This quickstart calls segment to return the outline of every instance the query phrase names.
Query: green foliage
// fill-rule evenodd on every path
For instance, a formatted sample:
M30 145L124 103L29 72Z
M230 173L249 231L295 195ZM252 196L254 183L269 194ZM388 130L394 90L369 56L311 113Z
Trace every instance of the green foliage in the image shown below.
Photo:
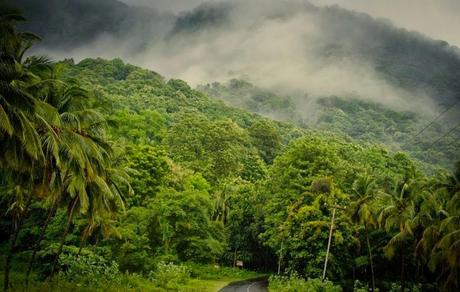
M186 262L185 264L190 272L192 277L202 279L208 280L217 279L246 279L255 278L261 275L255 272L243 269L237 268L228 267L216 265L209 265L199 264L191 262Z
M173 124L167 138L167 142L173 159L183 163L192 169L200 172L204 174L206 179L214 183L227 177L234 177L241 176L246 179L251 180L259 179L264 173L264 168L263 163L257 155L255 150L250 145L248 139L247 132L231 120L224 120L213 122L208 119L204 116L197 114L181 116L177 123Z
M223 251L225 240L223 233L223 226L210 220L210 211L212 208L212 203L209 195L205 190L187 189L181 192L169 189L163 189L151 203L152 213L152 219L150 227L152 231L151 235L158 244L157 252L168 254L177 254L181 260L194 260L200 262L214 262Z
M270 164L280 151L281 149L281 137L274 127L269 123L265 123L260 120L252 125L249 129L249 134L253 140L254 145L256 146L265 162Z
M129 167L134 170L133 174L131 176L131 184L134 191L134 195L129 197L128 200L132 206L136 206L145 205L147 201L155 196L159 190L160 187L164 184L165 178L171 171L171 163L168 158L165 151L158 147L146 145L134 146L135 145L127 147L126 151L129 158Z
M112 135L118 138L123 139L127 142L139 144L148 144L154 142L161 142L165 135L166 130L165 127L165 119L164 115L149 109L138 112L130 111L124 109L117 112L110 116L109 122L113 123L112 131Z
M86 287L95 289L99 288L108 287L112 285L121 285L121 279L118 268L118 264L113 261L110 262L88 250L84 250L78 257L76 248L72 253L62 253L58 261L61 267L59 274L59 280L77 284L81 287Z
M287 292L311 292L342 292L342 287L335 285L330 281L326 280L322 281L316 278L305 280L297 275L293 274L289 276L278 276L274 275L269 277L269 289L274 291Z
M313 99L306 96L288 96L259 88L254 85L243 80L232 80L226 84L214 83L198 87L199 90L224 101L231 105L280 120L291 122L303 128L312 128L350 137L360 144L379 144L395 151L402 149L418 159L426 163L425 168L429 170L433 170L433 164L451 168L452 162L460 159L457 149L460 147L458 139L452 134L434 144L436 137L441 137L440 133L446 133L453 127L450 121L444 124L436 122L422 132L418 133L432 121L433 117L427 117L422 114L390 108L382 104L358 99L352 96L335 96ZM314 114L310 113L314 109Z
M217 82L198 87L199 90L209 95L223 100L234 106L264 115L269 115L281 120L302 121L302 116L296 112L296 100L289 96L281 95L259 88L244 80L232 79L226 84L221 84Z
M153 250L149 234L149 223L151 216L151 212L148 208L142 207L131 207L119 220L119 230L121 235L121 239L115 241L111 248L120 266L120 271L139 272L148 271L154 268L154 260L152 257Z
M156 268L153 272L149 274L149 277L156 286L165 289L174 291L178 291L182 284L186 284L190 279L190 273L185 265L176 265L172 263L159 262Z

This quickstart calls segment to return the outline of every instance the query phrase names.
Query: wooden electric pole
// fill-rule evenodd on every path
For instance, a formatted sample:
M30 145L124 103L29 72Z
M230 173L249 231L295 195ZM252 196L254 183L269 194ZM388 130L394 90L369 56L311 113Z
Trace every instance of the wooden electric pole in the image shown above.
M336 211L336 207L335 205L333 211L332 215L331 224L329 233L329 237L328 242L326 256L325 261L322 278L322 280L323 282L326 276L326 272L327 268L328 260L330 249L332 237L333 230L335 217Z

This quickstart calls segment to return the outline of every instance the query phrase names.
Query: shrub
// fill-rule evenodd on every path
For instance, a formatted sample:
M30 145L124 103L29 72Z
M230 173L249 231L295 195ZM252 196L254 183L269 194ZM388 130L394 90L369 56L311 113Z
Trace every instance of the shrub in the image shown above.
M159 287L172 290L178 290L182 284L186 284L190 279L190 273L187 267L183 265L178 265L171 263L159 262L155 270L149 274L149 277L154 284Z
M191 276L195 278L210 280L215 279L230 278L228 279L246 278L250 278L261 277L257 272L250 271L243 269L207 264L199 264L191 262L187 262L186 265L191 273Z
M94 288L111 286L120 284L121 280L121 275L120 275L117 262L109 261L102 257L86 249L80 256L75 255L74 250L68 250L69 252L62 253L59 259L60 269L59 278L70 283L78 283L79 286L90 287Z
M358 280L357 279L354 283L354 286L353 291L356 292L367 292L371 290L369 287L369 283L362 282ZM375 292L379 292L380 291L378 287L377 289L376 287Z
M269 281L269 290L273 291L286 292L341 292L342 288L327 280L323 282L319 279L310 279L306 280L300 277L296 274L293 274L288 277L284 276L270 276Z

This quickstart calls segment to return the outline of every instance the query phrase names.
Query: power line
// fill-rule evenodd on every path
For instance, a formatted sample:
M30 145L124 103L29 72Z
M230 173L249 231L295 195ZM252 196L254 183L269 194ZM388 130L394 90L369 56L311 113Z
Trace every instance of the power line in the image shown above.
M435 144L440 141L444 138L449 135L453 132L460 127L460 123L458 124L447 132L447 133L443 135L435 141L428 146L429 147L433 146Z
M432 125L437 121L446 113L456 106L460 101L458 101L451 105L442 112L433 120L428 124L425 127L412 137L412 139L414 139L421 134Z

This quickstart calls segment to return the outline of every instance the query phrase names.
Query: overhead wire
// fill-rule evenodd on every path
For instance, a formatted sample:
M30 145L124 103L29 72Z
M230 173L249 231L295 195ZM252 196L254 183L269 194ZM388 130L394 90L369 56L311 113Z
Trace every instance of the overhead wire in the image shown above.
M436 140L429 145L428 147L430 147L442 140L444 138L448 136L457 129L460 128L460 123L458 124L454 127L451 129L446 133Z
M411 138L414 139L424 132L427 129L437 121L445 114L457 105L460 101L460 100L456 102L448 107L442 112L434 119L430 122L416 134Z

